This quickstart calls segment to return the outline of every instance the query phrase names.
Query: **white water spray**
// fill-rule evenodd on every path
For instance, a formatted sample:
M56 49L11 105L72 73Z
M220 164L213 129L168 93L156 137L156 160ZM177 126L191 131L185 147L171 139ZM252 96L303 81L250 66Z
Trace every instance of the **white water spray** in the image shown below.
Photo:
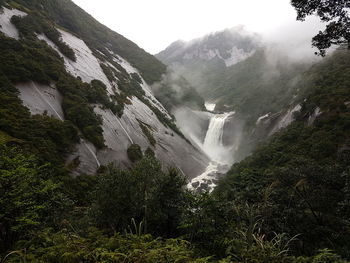
M216 179L216 174L222 171L224 167L228 167L232 160L232 155L231 151L232 147L226 147L223 143L223 136L225 123L228 117L232 116L235 112L230 112L226 113L218 114L213 114L210 120L208 129L205 137L204 142L201 146L202 150L210 157L211 161L208 166L206 170L200 175L191 180L192 181L188 184L188 188L193 190L199 187L202 183L206 184L209 191L213 190L215 186L214 180Z
M224 126L227 119L230 116L235 113L229 112L230 113L216 114L211 118L204 142L203 147L204 152L207 153L211 160L221 163L228 163L228 150L223 144L223 138Z

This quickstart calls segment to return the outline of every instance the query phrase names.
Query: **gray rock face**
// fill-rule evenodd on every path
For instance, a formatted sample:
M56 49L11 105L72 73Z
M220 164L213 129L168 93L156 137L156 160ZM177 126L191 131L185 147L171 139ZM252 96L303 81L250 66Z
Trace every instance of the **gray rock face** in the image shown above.
M276 124L273 128L269 135L271 135L283 128L287 127L290 124L294 121L294 113L299 112L301 109L301 105L299 104L291 108L290 108L283 114L281 116L278 120Z
M96 149L94 145L88 141L81 139L79 144L76 145L75 150L72 155L68 157L66 162L69 164L70 163L76 163L76 167L73 172L74 175L87 174L94 174L100 166L100 162L98 158L97 157Z
M273 114L272 113L268 113L258 118L256 122L256 125L252 133L254 135L251 137L261 138L265 138L274 134L275 133L291 124L294 120L294 114L300 111L301 110L301 106L302 105L298 104L296 105L292 105L285 109Z
M320 108L318 107L317 106L313 113L309 116L308 123L308 125L312 125L314 123L318 116L320 116L322 113Z
M61 106L62 100L61 94L56 90L54 86L49 86L43 85L33 82L21 83L16 85L16 86L20 93L20 97L22 100L24 105L30 110L31 114L47 114L47 115L60 120L64 120L64 114ZM97 159L95 146L91 143L83 139L81 139L79 144L76 145L76 148L73 154L67 158L67 163L75 162L77 164L74 173L76 175L84 173L91 174L95 173L100 165L99 159Z
M83 173L91 174L95 173L99 166L113 163L124 168L132 166L127 156L127 149L133 143L139 144L144 152L150 146L154 151L156 156L165 167L171 166L176 167L189 178L196 176L204 171L209 161L206 155L200 150L163 124L149 107L136 97L130 97L131 104L126 104L121 118L99 105L93 105L95 113L101 116L103 121L102 127L106 148L98 150L88 141L81 139L74 153L67 159L67 163L73 163L76 168L73 174L77 175ZM89 48L83 41L67 32L60 30L63 40L74 49L77 58L76 62L71 61L59 52L58 48L43 35L38 35L38 38L45 41L61 55L64 59L67 72L74 76L78 76L87 83L96 78L106 84L109 95L114 95L118 90L116 83L110 83L100 67L100 62ZM17 85L23 104L29 108L32 114L47 114L57 119L64 120L64 114L61 106L62 97L54 86L46 86L31 82ZM170 115L154 96L146 82L142 79L141 87L145 90L145 98L155 107L164 114L164 118L170 118ZM138 72L128 62L116 54L113 54L120 64L129 74ZM146 126L149 131L148 136L140 126ZM154 145L150 142L149 134L156 140Z
M257 46L258 38L256 35L249 33L242 27L236 27L231 29L227 29L223 31L212 33L200 38L187 42L181 41L177 41L173 43L167 48L155 56L166 64L171 65L175 63L185 64L191 61L200 61L221 60L228 67L233 65L245 59L254 53Z
M174 166L180 169L190 178L202 172L209 161L205 154L185 141L185 140L161 123L155 115L152 110L147 107L138 99L133 97L131 105L127 105L124 111L122 118L118 119L111 111L102 109L97 106L94 111L103 117L103 126L104 136L109 154L106 154L106 152L98 153L98 157L103 165L112 161L123 166L128 166L130 163L126 155L126 149L133 143L140 145L143 151L149 147L153 148L157 158L161 161L164 166ZM140 121L148 127L156 142L155 146L150 145L148 138L143 132L139 124Z
M247 31L241 27L236 27L218 32L212 33L197 39L186 42L180 41L176 41L167 48L156 55L157 58L171 68L173 72L182 76L191 84L204 99L209 100L218 98L212 94L226 71L234 65L252 56L260 46L260 41L258 36Z
M15 9L9 9L5 7L0 8L0 31L2 32L9 37L17 39L19 39L19 34L17 29L11 22L12 15L13 16L26 16L27 14L19 10Z
M177 125L179 126L181 130L194 144L203 143L207 132L211 115L209 112L195 111L187 107L183 107L175 110L174 113L177 121Z
M32 115L38 114L42 114L46 112L49 116L56 118L60 120L64 120L64 114L61 105L62 101L62 97L60 93L56 90L54 86L48 86L39 84L37 83L32 82L28 83L22 83L15 85L20 92L20 97L24 104L30 111Z

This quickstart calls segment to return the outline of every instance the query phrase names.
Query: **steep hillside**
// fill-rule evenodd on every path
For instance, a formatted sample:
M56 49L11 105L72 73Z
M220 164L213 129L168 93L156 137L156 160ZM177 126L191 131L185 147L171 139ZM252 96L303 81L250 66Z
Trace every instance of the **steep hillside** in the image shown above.
M109 56L108 48L128 61L133 66L138 69L140 73L147 83L151 84L156 81L160 80L162 74L166 73L166 67L155 58L140 48L134 43L124 37L101 24L79 7L69 0L32 0L28 1L24 0L13 1L40 14L44 17L48 18L57 24L78 35L89 47L92 51L97 52L97 50Z
M225 122L223 133L223 145L232 149L231 159L235 162L239 161L246 157L257 145L282 128L292 123L294 113L300 110L300 104L306 96L308 88L304 74L307 70L323 59L311 58L296 58L292 51L288 52L278 44L273 44L260 41L259 37L239 27L211 34L202 38L187 42L177 41L156 56L179 74L183 74L188 81L208 103L214 105L213 111L217 113L224 112L235 112L234 118L228 118ZM187 134L199 133L183 126L182 123L187 123L186 119L191 118L191 114L183 115L186 122L180 121L181 129ZM207 119L200 124L201 128L209 124ZM203 135L198 139L203 143ZM240 52L230 52L233 50L240 50ZM233 63L227 63L227 58ZM229 57L224 55L230 53Z
M189 176L194 176L204 169L208 161L206 156L189 143L176 126L172 117L153 94L150 84L161 80L166 69L163 64L127 39L103 26L70 1L19 1L10 1L1 11L0 18L1 67L0 67L2 100L1 107L1 124L0 129L8 135L22 140L31 150L47 160L59 164L66 163L66 167L77 173L94 173L99 166L113 162L123 166L130 166L130 159L127 154L127 149L134 144L140 145L143 152L148 148L152 149L163 164L177 167ZM193 156L193 161L186 156ZM204 104L199 100L199 105Z
M310 63L302 62L290 62L287 57L282 54L274 53L266 48L263 48L256 51L252 56L241 62L231 67L226 69L221 78L216 78L216 85L212 87L209 95L213 100L217 102L218 109L224 110L227 109L234 109L246 115L250 115L254 118L259 116L259 114L277 111L294 101L302 93L297 87L302 74L310 65Z
M188 76L195 69L192 80L178 76L176 69L167 70L163 64L128 40L104 27L68 0L0 0L0 262L57 263L135 262L158 263L350 263L350 50L341 48L314 64L292 62L282 55L271 57L271 50L259 46L255 37L237 29L214 34L192 43L190 54L186 44L176 43L166 51L175 57L178 49L183 61L176 60L174 65L188 61ZM196 81L202 72L201 64L206 71L204 90ZM206 95L205 111L199 92ZM213 192L188 191L194 189L211 190L217 185Z
M226 178L222 179L215 191L216 195L222 200L252 204L258 209L265 226L264 232L268 234L271 230L279 232L283 231L291 236L301 234L300 241L295 243L294 249L300 253L312 253L322 247L329 247L346 256L350 257L348 245L350 241L349 223L350 137L350 91L349 87L350 71L350 52L345 49L339 49L330 57L319 63L303 74L303 83L307 86L308 94L302 104L300 111L294 115L296 119L294 123L276 134L249 157L240 163L234 165Z

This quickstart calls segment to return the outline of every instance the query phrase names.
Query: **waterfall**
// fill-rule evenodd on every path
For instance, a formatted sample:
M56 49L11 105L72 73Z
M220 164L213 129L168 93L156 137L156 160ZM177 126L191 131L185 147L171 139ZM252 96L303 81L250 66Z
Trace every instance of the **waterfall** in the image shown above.
M206 152L211 159L218 162L226 162L225 157L225 156L227 152L224 145L223 144L223 135L225 122L228 117L233 114L231 111L230 113L216 114L213 115L210 121L209 125L204 141L203 148L204 152Z
M231 147L228 147L223 144L223 140L224 126L226 121L228 117L232 116L235 112L227 112L229 113L216 114L212 114L207 132L203 143L201 146L202 150L210 157L211 161L208 166L206 170L200 175L191 180L191 181L188 185L189 189L199 189L205 185L206 190L212 191L215 186L215 181L217 178L217 174L227 172L225 170L231 162L232 156Z

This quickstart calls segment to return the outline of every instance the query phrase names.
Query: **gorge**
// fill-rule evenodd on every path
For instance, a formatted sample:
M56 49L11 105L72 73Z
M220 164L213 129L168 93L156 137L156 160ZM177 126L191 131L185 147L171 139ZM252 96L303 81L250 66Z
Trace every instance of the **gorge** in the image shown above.
M197 34L200 23L196 19L206 2L194 5L163 1L154 9L154 1L16 0L0 0L0 263L7 263L86 263L253 263L350 263L350 52L346 44L329 50L326 57L315 56L310 46L312 36L305 35L303 31L278 30L277 43L268 42L263 34L254 33L244 26L237 26L210 33L185 41L177 41L155 55L99 22L75 3L95 5L92 14L97 16L97 9L111 12L117 27L132 26L148 41L162 42L167 32L176 39L175 28L168 27L160 34L154 34L157 28L173 21L169 15L178 7L180 19L174 19L176 28L188 12L192 19L184 27L195 26ZM274 25L280 25L279 9L268 1L239 1L225 0L215 3L209 0L209 11L221 9L204 17L212 25L224 10L229 10L228 21L232 12L236 10L253 20L262 13L261 26L272 17ZM350 5L343 10L346 1L293 1L277 1L293 11L295 6L300 20L318 5L325 5L315 15L331 11L325 18L335 15L346 15ZM313 44L343 32L348 37L349 21L348 17L333 25L342 29L312 40ZM144 27L152 19L156 19L156 27ZM262 4L264 11L253 12L256 4ZM300 34L308 39L302 43L296 41ZM252 6L244 10L238 7L247 2ZM327 44L317 46L323 55Z

